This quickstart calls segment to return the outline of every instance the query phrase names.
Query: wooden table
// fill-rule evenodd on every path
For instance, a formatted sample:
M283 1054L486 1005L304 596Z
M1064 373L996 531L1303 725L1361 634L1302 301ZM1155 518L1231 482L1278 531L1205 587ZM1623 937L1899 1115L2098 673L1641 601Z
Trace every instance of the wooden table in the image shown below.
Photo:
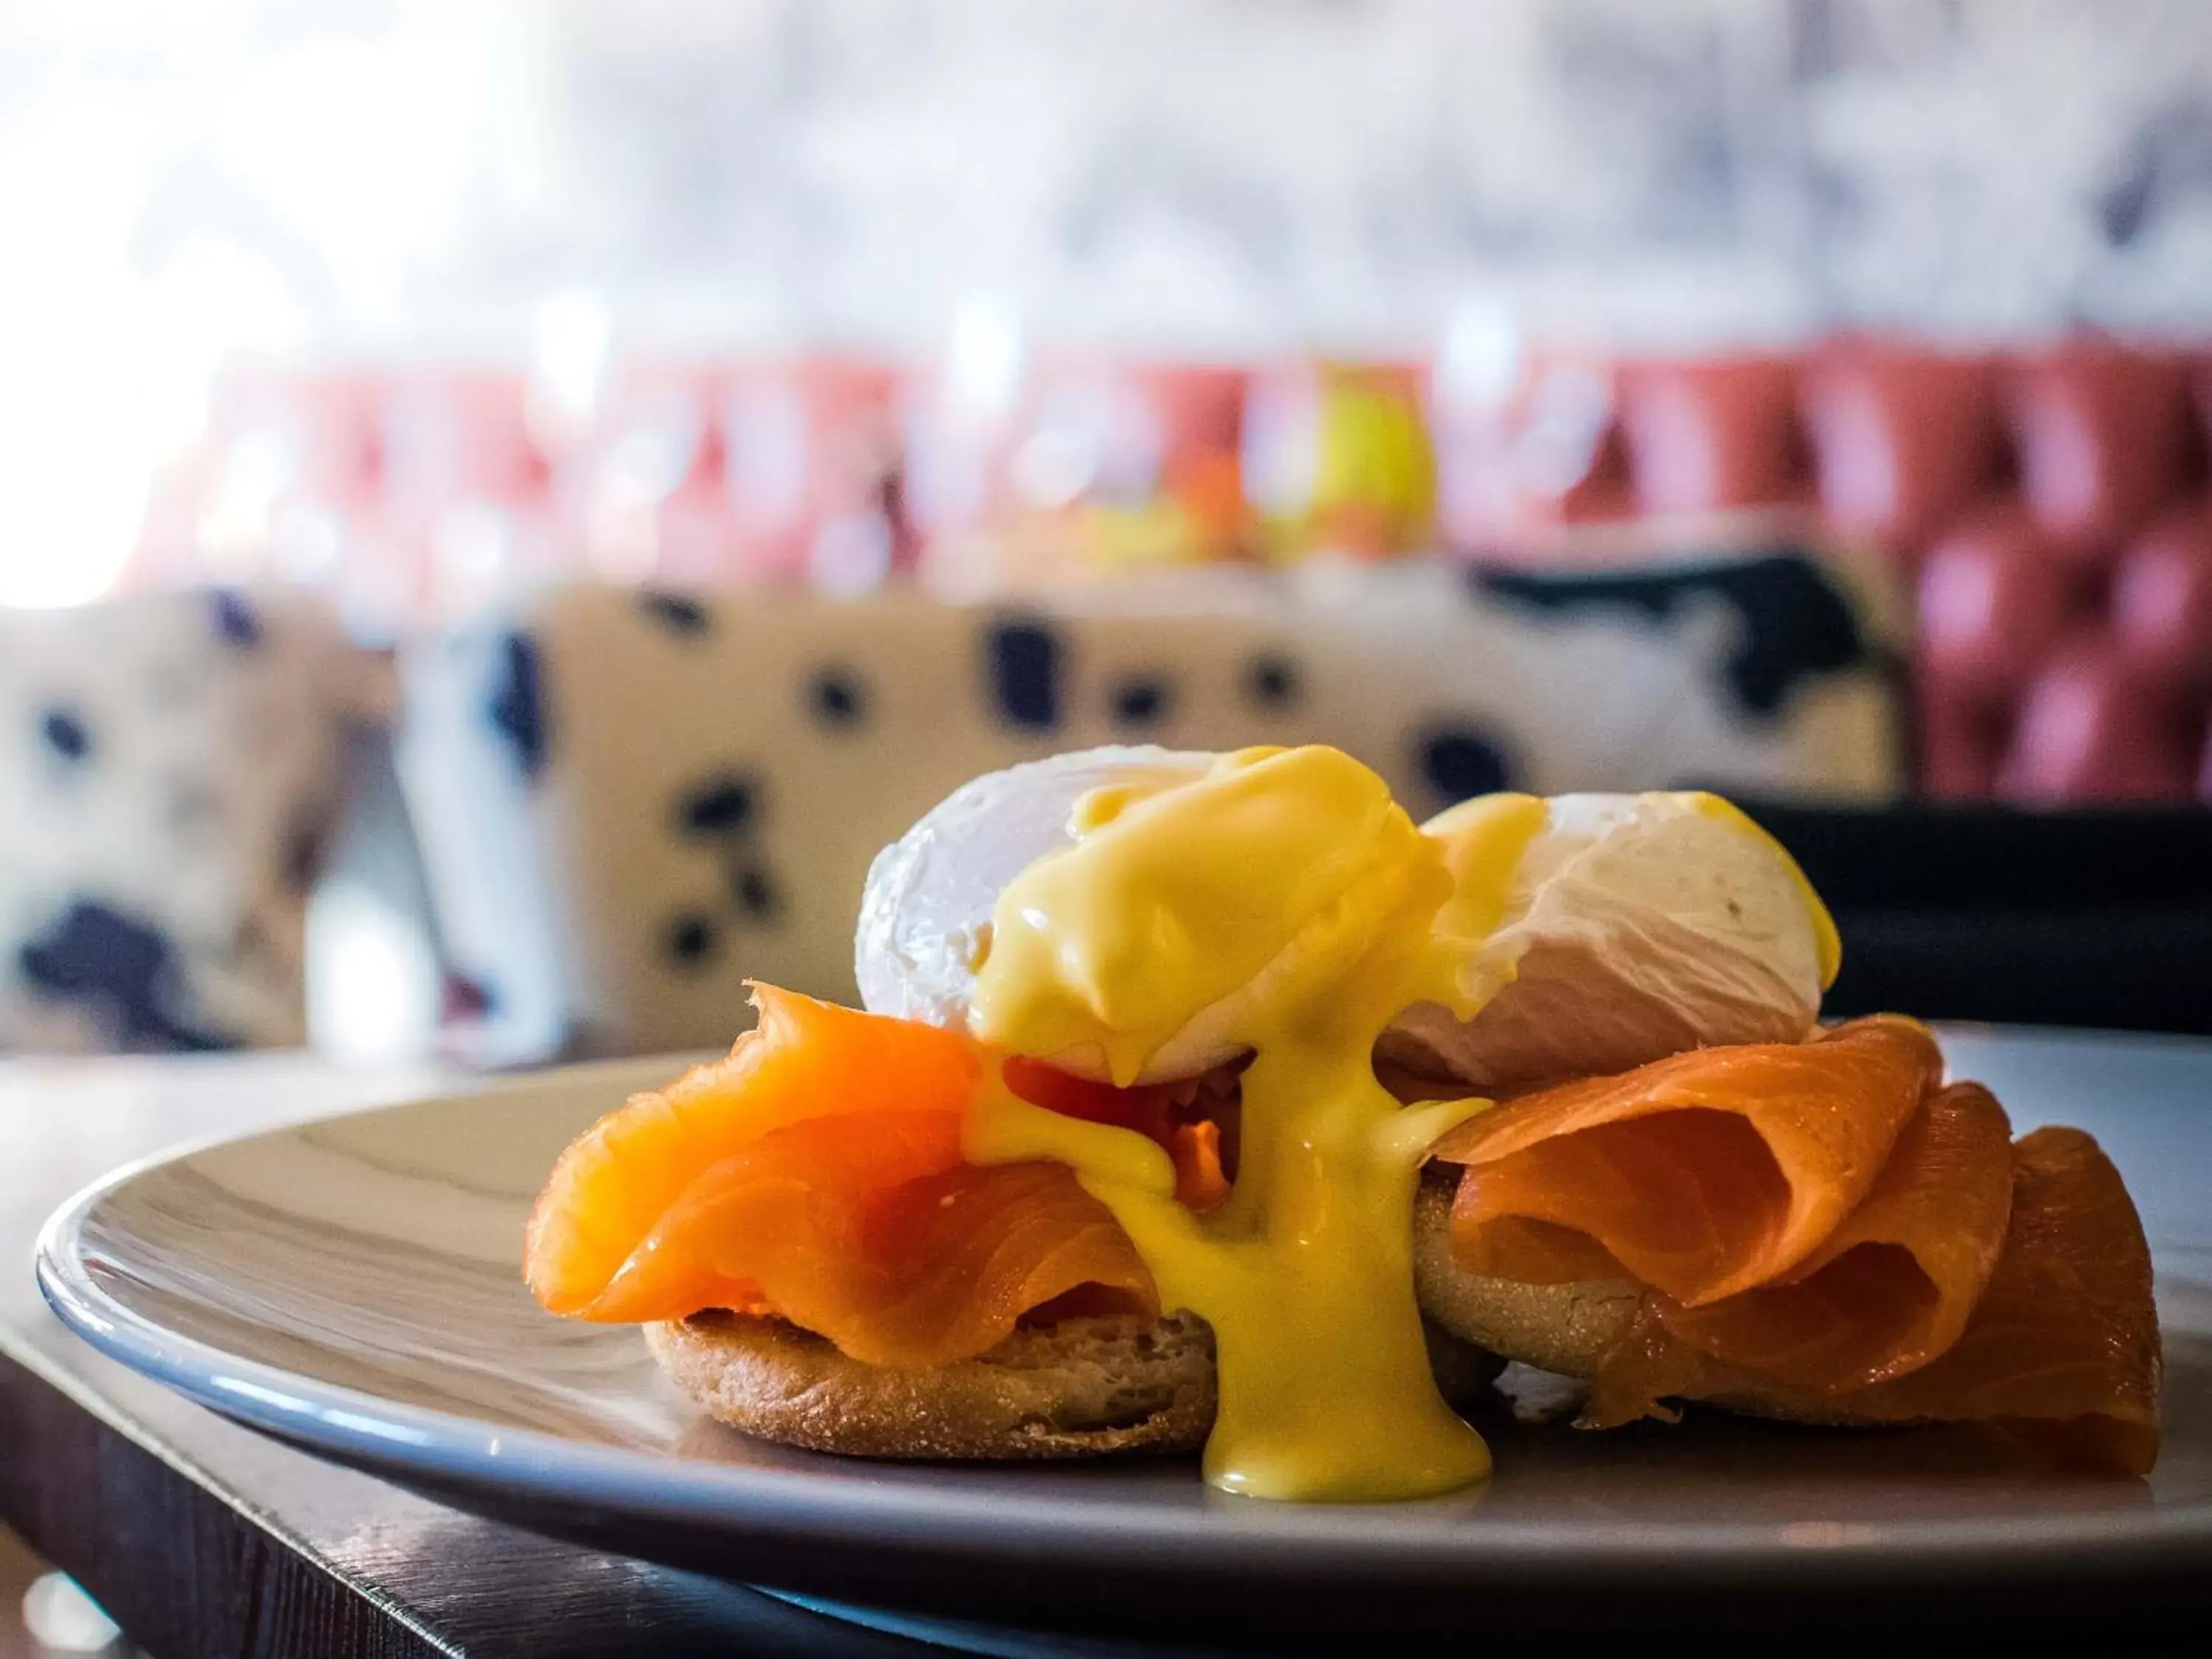
M70 1194L118 1164L194 1139L239 1133L293 1119L433 1092L443 1079L426 1072L346 1073L299 1055L0 1062L0 1258L11 1264L0 1276L0 1517L96 1597L136 1642L162 1659L431 1656L602 1656L808 1653L875 1658L925 1649L821 1619L741 1587L563 1545L455 1512L363 1475L336 1468L239 1428L104 1359L65 1330L40 1302L29 1268L37 1227Z

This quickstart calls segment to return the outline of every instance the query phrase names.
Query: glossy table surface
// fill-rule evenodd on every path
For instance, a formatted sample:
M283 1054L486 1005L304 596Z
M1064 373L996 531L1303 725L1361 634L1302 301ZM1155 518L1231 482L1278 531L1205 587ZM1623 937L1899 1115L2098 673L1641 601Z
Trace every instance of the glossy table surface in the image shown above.
M466 1080L428 1071L346 1072L301 1055L0 1062L0 1255L14 1265L0 1272L0 1519L86 1585L139 1644L166 1659L280 1654L618 1656L808 1652L860 1656L926 1651L917 1644L821 1619L739 1586L563 1544L465 1515L263 1439L106 1360L66 1331L40 1302L29 1270L33 1238L46 1215L106 1170L193 1140L233 1136L307 1117L465 1087ZM2175 1114L2212 1109L2212 1041L2078 1034L1947 1032L1954 1066L2023 1105L2022 1127L2059 1102L2096 1100L2099 1130L2137 1142L2121 1162L2154 1186L2164 1180L2154 1153ZM2212 1217L2184 1245L2212 1272ZM2172 1181L2199 1192L2203 1172L2174 1170Z

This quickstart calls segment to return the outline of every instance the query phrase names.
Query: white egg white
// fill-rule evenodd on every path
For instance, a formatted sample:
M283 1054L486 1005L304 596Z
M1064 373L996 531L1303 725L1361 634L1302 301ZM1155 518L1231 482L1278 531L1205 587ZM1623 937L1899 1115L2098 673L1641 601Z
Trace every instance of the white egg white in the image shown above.
M1467 948L1458 977L1482 1005L1467 1019L1433 1002L1407 1009L1377 1048L1382 1060L1413 1072L1483 1091L1621 1071L1697 1046L1802 1039L1816 1022L1824 987L1816 917L1808 890L1778 846L1744 820L1702 810L1686 795L1577 795L1550 799L1545 825L1522 857L1498 928Z

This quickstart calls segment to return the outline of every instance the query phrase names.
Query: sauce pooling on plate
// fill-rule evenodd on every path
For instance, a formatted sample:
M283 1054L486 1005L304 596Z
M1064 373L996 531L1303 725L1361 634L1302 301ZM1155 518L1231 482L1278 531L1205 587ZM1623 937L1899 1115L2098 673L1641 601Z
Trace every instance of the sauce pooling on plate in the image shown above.
M1194 1310L1215 1330L1219 1406L1204 1467L1209 1481L1228 1491L1282 1499L1381 1500L1434 1495L1484 1477L1488 1448L1443 1401L1433 1382L1413 1285L1410 1217L1419 1165L1431 1142L1484 1102L1405 1108L1376 1082L1370 1061L1376 1038L1408 1002L1443 992L1432 923L1455 886L1440 842L1417 830L1378 776L1337 750L1306 749L1241 750L1194 781L1145 782L1093 791L1075 807L1073 846L1033 863L1000 895L971 1011L977 1035L1006 1049L1130 1083L1167 1041L1195 1024L1253 1055L1242 1076L1241 1164L1228 1201L1202 1216L1177 1205L1168 1155L1140 1135L1055 1115L1000 1092L970 1117L964 1150L977 1163L1045 1158L1069 1164L1127 1231L1158 1282L1164 1305ZM1526 815L1511 813L1498 853L1510 871Z

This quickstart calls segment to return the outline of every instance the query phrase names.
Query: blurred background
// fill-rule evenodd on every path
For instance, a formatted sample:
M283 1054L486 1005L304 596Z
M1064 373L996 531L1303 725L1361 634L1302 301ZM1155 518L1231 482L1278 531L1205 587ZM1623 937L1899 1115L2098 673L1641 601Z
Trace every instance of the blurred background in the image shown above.
M2212 1030L2212 12L2195 0L15 0L0 10L0 1052L317 1047L348 1061L435 1055L483 1065L727 1041L750 975L848 995L851 915L869 854L969 775L1090 742L1336 741L1382 769L1418 816L1483 790L1724 787L1784 839L1836 906L1847 945L1837 1010ZM52 1589L45 1638L89 1650L112 1633Z
M2197 1027L2209 921L2204 801L2212 798L2212 16L2190 1L1822 0L1750 9L1717 0L1204 0L1100 5L870 0L222 0L193 6L18 0L0 27L0 769L16 799L0 898L0 1048L188 1049L314 1041L363 1059L444 1048L493 1061L714 1040L736 1019L748 972L846 989L845 933L867 853L966 775L1083 741L1335 740L1380 766L1419 810L1486 789L1723 786L1747 799L1850 914L1844 1003L1980 1017Z
M1444 523L1407 527L1406 540L1466 550L1517 527L1501 495L1571 499L1577 463L1604 471L1607 415L1629 416L1635 453L1626 491L1568 514L1779 501L1814 489L1855 528L1935 534L1967 481L1911 481L1923 522L1904 524L1861 434L1867 391L1823 412L1766 369L1848 332L1980 361L2094 334L2188 353L2212 306L2212 27L2192 4L1829 0L1752 9L1715 1L1238 0L1004 9L977 0L525 4L483 0L212 0L195 6L20 1L0 21L0 210L12 234L0 284L0 450L9 518L0 598L53 605L148 582L274 575L326 588L371 629L506 577L580 571L726 580L800 566L805 453L888 415L890 435L928 452L905 503L929 532L970 527L990 483L1047 500L1068 492L1069 459L978 481L990 433L1069 361L1273 374L1322 357L1402 365L1430 422L1486 428L1434 433ZM1615 410L1614 359L1652 356L1749 362L1727 398L1763 442L1706 477L1662 431L1670 408ZM2019 458L1990 453L1972 375L1947 374L1916 412L1994 477ZM2188 389L2142 380L2147 439L2179 444ZM1204 398L1123 386L1157 427ZM1499 456L1479 440L1514 414L1522 453ZM2064 446L2022 410L2009 442ZM1218 397L1228 448L1249 386ZM1247 493L1281 499L1296 481L1247 477Z

